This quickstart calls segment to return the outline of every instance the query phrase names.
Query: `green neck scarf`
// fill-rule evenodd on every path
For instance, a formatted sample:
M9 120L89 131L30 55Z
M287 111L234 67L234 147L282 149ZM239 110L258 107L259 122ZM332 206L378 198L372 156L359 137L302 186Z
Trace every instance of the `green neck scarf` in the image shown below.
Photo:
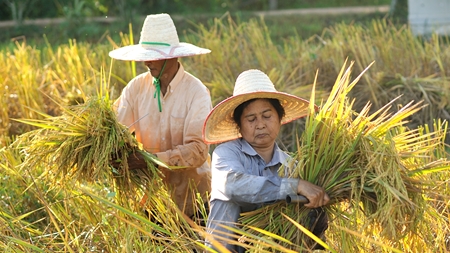
M162 75L166 65L167 60L165 60L162 68L158 77L154 78L154 80L153 84L155 85L156 89L154 95L154 97L155 99L157 95L158 102L159 112L162 112L161 99L160 100L161 88L160 79Z

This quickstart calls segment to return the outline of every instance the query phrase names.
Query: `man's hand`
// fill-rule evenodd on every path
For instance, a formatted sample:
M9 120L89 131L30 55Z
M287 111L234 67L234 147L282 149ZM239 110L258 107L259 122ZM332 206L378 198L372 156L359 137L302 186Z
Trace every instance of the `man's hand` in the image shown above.
M130 170L144 169L147 168L147 164L145 160L143 155L139 152L134 152L130 154L129 153L128 159L127 157L129 171ZM120 166L122 162L116 158L112 158L110 165L116 169L116 170L120 170Z
M129 170L132 170L143 169L147 168L147 164L145 160L143 155L139 152L133 152L135 153L131 153L128 158L128 162Z
M297 188L297 194L299 194L305 196L309 201L309 203L303 205L306 207L311 208L315 208L320 207L326 205L329 201L330 199L328 195L322 187L316 185L304 180L300 179Z

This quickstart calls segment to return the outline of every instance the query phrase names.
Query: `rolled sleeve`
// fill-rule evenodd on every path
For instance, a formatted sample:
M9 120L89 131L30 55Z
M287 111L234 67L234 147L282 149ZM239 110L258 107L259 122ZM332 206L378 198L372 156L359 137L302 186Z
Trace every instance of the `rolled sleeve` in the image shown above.
M278 196L278 200L286 200L287 195L288 196L292 196L297 195L297 188L299 180L300 179L286 178L282 178L281 183L279 194Z

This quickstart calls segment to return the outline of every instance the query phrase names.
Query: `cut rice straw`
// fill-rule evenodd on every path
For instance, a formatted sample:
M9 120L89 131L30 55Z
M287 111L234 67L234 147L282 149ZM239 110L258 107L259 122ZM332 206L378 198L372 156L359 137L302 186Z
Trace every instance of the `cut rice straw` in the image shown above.
M358 113L351 109L355 101L348 100L348 94L369 67L364 70L354 81L350 82L353 61L348 68L342 67L328 99L321 105L318 111L314 111L314 88L311 97L310 114L306 121L306 127L298 141L298 147L291 168L281 168L279 172L281 177L300 178L323 187L332 199L325 208L327 214L333 214L336 219L358 219L360 212L365 218L362 229L369 230L374 227L379 227L384 237L396 241L407 233L414 230L420 220L425 209L426 201L424 197L427 182L424 174L450 169L449 161L435 157L436 150L443 149L447 123L438 122L434 125L435 131L430 131L428 127L412 130L404 126L408 118L423 107L420 103L410 102L394 114L388 112L393 101L369 116L370 102ZM296 247L286 243L286 247L303 250L311 239L304 233L299 231L293 222L289 222L283 215L300 224L309 224L308 209L300 204L288 204L281 202L268 205L255 211L244 214L241 220L248 228L252 226L264 229L271 233L279 235L291 241ZM342 211L342 203L346 203L346 208Z
M85 103L64 108L62 115L55 117L47 116L43 120L27 119L16 120L39 128L19 136L13 145L21 150L24 155L24 160L21 165L23 169L31 169L41 165L45 170L41 177L49 178L54 185L61 181L68 180L75 180L81 183L97 182L110 182L123 196L124 204L128 198L128 195L135 196L136 190L142 187L148 187L153 180L161 177L157 166L168 167L153 155L141 149L135 137L129 132L127 127L118 122L108 95L104 96L89 97ZM147 168L130 170L128 164L128 157L141 152L147 164Z

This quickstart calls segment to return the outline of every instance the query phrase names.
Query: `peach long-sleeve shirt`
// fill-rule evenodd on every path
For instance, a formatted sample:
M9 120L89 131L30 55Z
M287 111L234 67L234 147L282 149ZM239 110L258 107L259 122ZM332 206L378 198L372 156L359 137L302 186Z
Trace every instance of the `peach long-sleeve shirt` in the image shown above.
M136 139L141 143L146 151L157 155L160 160L172 166L184 166L189 169L174 170L166 173L165 181L173 186L175 202L184 210L190 209L189 203L184 203L185 196L188 189L188 178L193 179L200 192L209 191L209 183L210 169L207 161L209 146L202 141L202 127L205 119L212 108L210 93L206 86L198 79L184 70L180 62L178 71L169 85L165 95L161 97L162 113L158 108L158 98L154 97L155 89L153 78L149 72L141 74L131 80L123 90L121 95L115 102L115 108L119 122L128 127L131 132L135 132ZM185 212L190 216L190 210Z
M149 72L144 73L139 75L129 82L122 92L121 96L116 100L115 105L119 122L129 127L130 132L135 132L137 140L142 143L145 150L158 156L158 158L170 165L178 166L199 167L206 161L208 154L208 146L202 141L202 127L205 119L212 108L211 98L208 90L199 79L184 71L181 63L179 69L174 78L170 83L164 97L161 96L162 112L159 112L157 98L154 98L155 88L153 84L153 78Z

